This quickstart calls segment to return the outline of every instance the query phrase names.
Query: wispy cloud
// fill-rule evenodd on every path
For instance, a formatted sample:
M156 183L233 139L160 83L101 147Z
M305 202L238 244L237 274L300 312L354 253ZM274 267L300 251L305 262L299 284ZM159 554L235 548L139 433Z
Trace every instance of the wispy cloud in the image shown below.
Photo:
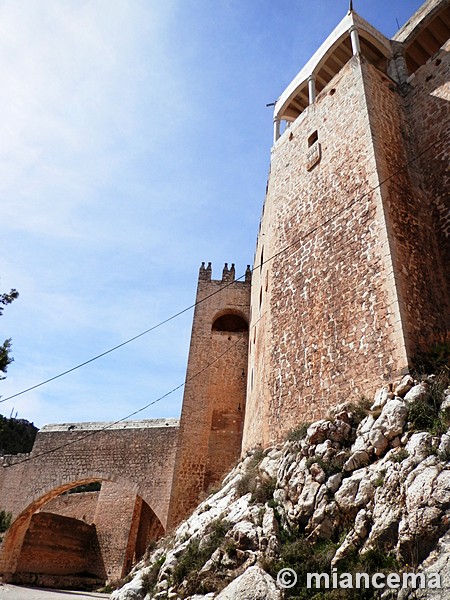
M279 94L345 12L346 6L331 0L313 3L255 1L115 0L1 0L0 7L0 217L1 224L0 289L18 288L22 296L6 310L0 322L0 338L13 337L15 361L6 380L0 383L0 394L4 397L41 381L121 342L194 302L199 261L212 260L217 278L225 261L236 262L239 273L251 262L270 156L271 110L266 108ZM120 418L171 388L184 379L192 313L82 370L0 406L0 412L9 414L12 407L36 422ZM366 9L385 22L397 9L409 12L415 8L399 0L383 0ZM178 415L180 392L143 416Z

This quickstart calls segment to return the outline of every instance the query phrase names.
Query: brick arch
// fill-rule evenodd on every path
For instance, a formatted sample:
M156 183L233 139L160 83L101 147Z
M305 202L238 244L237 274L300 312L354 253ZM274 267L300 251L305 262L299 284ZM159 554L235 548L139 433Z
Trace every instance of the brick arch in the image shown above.
M111 482L117 484L123 488L132 492L141 497L152 509L160 521L163 521L164 516L161 512L161 507L155 505L155 499L152 494L152 490L145 486L145 482L141 483L135 481L119 472L113 471L104 472L87 469L86 473L75 473L71 476L62 478L59 472L55 471L54 476L54 480L50 480L45 487L36 489L36 495L26 498L27 506L19 509L21 514L30 508L36 506L36 510L38 510L47 503L61 494L75 487L95 482Z
M142 500L155 517L157 526L155 529L163 533L165 529L161 521L155 511L142 494L145 490L142 491L127 478L116 474L111 474L108 476L94 476L83 478L79 478L68 483L62 483L46 492L35 499L18 514L14 519L6 533L1 549L0 562L0 569L4 574L6 579L11 579L15 572L22 549L23 545L32 517L41 509L52 500L56 498L65 492L76 487L90 483L100 481L103 483L110 482L115 484L122 489L130 491ZM119 577L123 575L124 571L128 570L130 562L127 557L121 573L114 573ZM133 548L131 548L131 556L133 553Z
M0 573L5 575L13 573L19 557L22 544L33 514L53 498L72 487L94 481L101 481L119 485L129 496L128 500L126 524L119 523L114 526L126 537L134 509L133 501L138 497L149 506L162 527L166 529L178 431L178 420L162 420L125 422L121 424L85 423L46 426L39 431L32 451L29 456L6 457L0 460L1 509L12 513L13 523L0 547Z

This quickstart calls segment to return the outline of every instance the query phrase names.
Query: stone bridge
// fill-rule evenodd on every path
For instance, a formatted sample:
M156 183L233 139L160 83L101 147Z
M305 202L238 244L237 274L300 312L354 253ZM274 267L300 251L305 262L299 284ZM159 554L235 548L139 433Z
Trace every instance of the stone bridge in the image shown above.
M6 579L21 582L46 583L45 575L64 577L82 574L104 580L122 577L147 546L149 541L164 532L167 522L179 426L178 419L160 419L111 423L86 423L47 425L39 431L31 454L0 457L0 503L2 510L12 513L12 522L0 547L0 571ZM92 482L101 482L101 490L93 494L62 494L75 487Z

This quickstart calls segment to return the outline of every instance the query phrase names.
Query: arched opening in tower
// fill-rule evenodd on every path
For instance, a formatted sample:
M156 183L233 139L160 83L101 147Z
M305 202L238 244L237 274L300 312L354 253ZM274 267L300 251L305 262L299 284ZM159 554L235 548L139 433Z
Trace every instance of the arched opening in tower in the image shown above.
M245 319L241 316L236 314L231 313L227 313L222 315L215 319L212 326L212 331L235 332L248 332L248 324Z
M205 466L204 491L217 484L235 463L240 454L241 448L246 396L248 347L249 326L245 317L238 310L226 309L215 315L212 321L210 355L218 358L210 371L208 381L208 395L212 400L211 406L207 461Z

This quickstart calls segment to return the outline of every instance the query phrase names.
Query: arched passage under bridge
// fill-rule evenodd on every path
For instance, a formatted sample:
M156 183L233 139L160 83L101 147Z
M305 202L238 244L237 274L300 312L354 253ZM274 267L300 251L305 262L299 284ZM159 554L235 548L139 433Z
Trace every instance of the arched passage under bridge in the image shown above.
M97 481L103 482L97 500L93 522L100 558L95 567L93 575L105 574L105 579L121 578L139 554L151 535L159 536L166 528L179 421L172 419L124 422L120 424L94 423L47 425L39 432L31 454L3 457L0 472L0 509L12 513L12 523L0 547L0 571L7 580L19 579L23 568L33 564L33 537L47 518L47 531L51 522L66 528L62 521L71 516L45 512L45 507L64 492L79 485ZM80 524L81 536L89 537L89 531ZM42 514L55 514L44 518Z

